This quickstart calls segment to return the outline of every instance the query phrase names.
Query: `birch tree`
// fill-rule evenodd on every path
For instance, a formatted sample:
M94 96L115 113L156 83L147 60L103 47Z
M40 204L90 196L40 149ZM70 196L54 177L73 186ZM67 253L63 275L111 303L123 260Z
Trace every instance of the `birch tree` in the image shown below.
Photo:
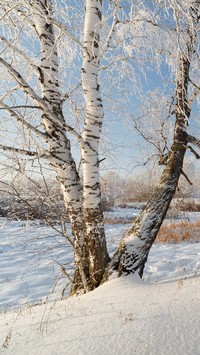
M107 253L101 206L101 195L99 181L99 168L98 147L103 117L103 111L98 80L99 46L100 34L102 1L86 1L84 32L83 43L70 34L64 24L60 24L53 16L52 0L35 0L37 1L6 2L2 7L1 18L4 23L5 35L1 36L2 51L0 61L1 68L9 77L10 82L8 92L1 97L0 105L1 109L5 110L20 127L33 136L29 149L25 149L17 146L0 145L1 150L34 158L39 156L47 160L54 170L62 191L67 211L71 222L73 239L68 237L74 250L75 258L75 271L73 292L80 288L88 291L98 286L100 282L109 258ZM57 47L59 34L61 37L63 32L80 46L83 54L82 73L82 83L86 104L86 115L82 135L67 124L67 120L62 109L63 99L61 90L59 70L59 60ZM79 141L82 160L82 179L78 172L76 164L71 151L71 143L68 136L68 131ZM20 42L21 41L35 40L36 54L38 49L39 59L35 65L33 58L20 48ZM21 113L23 108L36 115L37 125L30 122L28 116ZM22 92L19 105L12 105L13 97L12 92ZM27 39L23 28L31 34ZM35 73L31 76L27 75L28 69ZM61 3L61 8L65 6L65 3ZM28 44L27 52L30 50Z
M141 84L136 68L145 74L145 67L150 70L159 64L160 42L160 28L155 19L157 8L153 10L141 1L127 1L123 7L119 0L111 3L111 17L102 16L102 0L88 0L68 5L65 1L37 0L9 0L1 4L0 20L2 24L0 66L2 81L0 85L0 107L3 113L1 123L2 130L8 122L15 138L9 146L7 139L2 138L0 150L6 154L11 153L34 160L39 158L49 164L54 171L62 192L66 210L71 222L72 237L65 235L74 250L75 267L72 293L82 290L87 292L97 287L107 273L116 270L118 275L138 272L141 277L149 251L164 218L177 185L182 169L183 159L189 143L200 146L198 139L187 133L192 104L198 93L198 85L191 82L190 71L196 48L199 1L188 1L187 11L179 8L176 2L164 2L164 9L170 17L173 11L176 21L175 38L178 39L179 56L175 66L178 65L175 90L176 102L174 109L175 123L173 143L168 155L161 160L166 166L162 174L159 185L126 237L120 244L110 264L106 243L101 204L101 192L99 178L100 159L99 150L104 113L101 93L109 92L113 100L112 110L119 115L126 112L126 98L131 89L133 94L139 93ZM73 150L74 139L78 143L81 160L80 169ZM124 105L122 112L118 110L118 101ZM162 28L164 32L167 25L164 20ZM189 85L194 87L190 96ZM104 86L100 88L100 72L101 81ZM110 6L105 4L104 11ZM159 7L161 2L155 2Z
M197 43L200 5L200 1L190 1L187 14L182 14L183 8L183 3L181 3L181 10L177 8L177 4L172 2L170 4L176 18L178 30L178 50L177 65L174 113L175 119L173 141L172 145L167 155L163 157L162 163L165 167L161 176L159 183L144 209L135 221L134 225L129 231L126 237L123 239L113 257L110 266L110 273L117 272L117 276L137 273L142 277L145 264L147 260L149 252L164 219L177 186L180 175L184 173L182 168L185 154L188 148L195 154L196 158L200 158L198 154L189 144L199 147L200 140L188 133L188 129L192 106L194 100L199 93L200 87L196 84L191 79L191 69L192 65L198 56L197 47ZM191 90L190 86L191 80L194 88Z

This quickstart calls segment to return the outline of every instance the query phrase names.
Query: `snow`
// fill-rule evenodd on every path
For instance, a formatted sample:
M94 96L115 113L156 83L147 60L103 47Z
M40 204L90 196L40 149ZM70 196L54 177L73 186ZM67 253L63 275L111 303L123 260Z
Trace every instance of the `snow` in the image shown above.
M3 354L30 354L34 355L57 354L97 355L108 354L154 354L199 355L199 347L200 281L196 279L160 284L145 283L129 278L121 278L110 281L91 293L78 297L74 297L64 301L25 309L24 311L3 314L0 319L1 329L1 345L4 341ZM11 337L9 342L9 334Z
M35 222L7 221L1 217L0 242L0 353L9 355L38 354L96 355L131 354L147 355L152 354L159 355L167 354L196 355L200 354L199 346L200 340L199 328L200 306L200 243L160 244L155 244L150 253L146 267L143 281L133 277L114 278L89 294L64 299L60 301L63 289L68 282L61 272L62 263L68 272L72 273L72 251L66 241L54 231L48 227ZM113 252L127 226L123 225L106 225L106 230L109 252Z
M61 271L61 265L72 271L72 265L73 255L70 247L66 240L52 229L38 223L26 222L7 221L1 217L0 238L0 310L10 307L20 306L26 303L30 303L43 302L52 291L54 289L51 299L60 298L62 290L67 282Z
M106 212L104 212L104 216L109 219L114 219L116 218L121 220L125 222L131 221L132 220L137 216L140 211L138 208L114 208L110 211Z

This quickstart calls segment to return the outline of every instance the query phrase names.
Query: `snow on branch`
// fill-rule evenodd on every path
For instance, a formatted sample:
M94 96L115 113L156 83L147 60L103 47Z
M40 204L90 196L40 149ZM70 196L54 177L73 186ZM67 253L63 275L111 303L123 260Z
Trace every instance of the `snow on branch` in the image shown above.
M43 101L35 92L25 80L18 71L13 68L11 64L10 64L2 58L0 58L0 64L1 64L7 69L10 74L20 86L23 91L27 94L35 101L44 107L44 103ZM46 109L46 104L45 107Z
M9 152L13 153L27 156L33 158L37 158L39 157L48 159L50 156L48 152L46 151L41 152L31 151L24 149L22 149L14 147L2 145L0 145L0 151Z
M113 17L113 21L108 35L104 45L99 55L99 57L101 57L105 54L109 47L110 43L111 40L114 34L115 28L118 21L118 13L120 5L120 0L116 0L115 5Z
M20 114L16 113L13 109L16 108L21 107L23 106L14 107L10 107L1 101L0 102L0 110L3 109L10 113L10 114L20 125L24 127L35 134L35 135L41 139L45 142L49 141L48 140L48 136L47 134L40 131L25 120ZM85 143L81 135L72 127L70 125L64 124L63 127L64 128L72 135L76 138L78 142L84 146ZM35 106L31 106L29 107L33 108L42 109L39 107ZM25 106L25 104L23 107L27 108L30 106ZM59 124L60 126L60 121Z
M18 71L17 71L8 63L4 60L5 59L0 58L0 64L2 64L14 78L19 85L20 85L21 89L35 101L39 104L39 107L36 107L40 109L42 108L44 112L48 115L49 120L57 124L60 128L64 128L70 132L72 134L80 141L82 141L81 137L73 128L66 124L60 121L58 117L51 111L48 108L46 104L43 99L38 96L25 80ZM3 104L6 106L6 105L1 102L1 108ZM9 110L8 106L5 108Z
M21 57L25 59L27 63L31 64L30 65L38 75L38 66L34 64L31 60L26 54L25 52L21 50L16 46L12 44L4 37L2 36L0 36L0 42L1 40L4 44L5 45L11 49L13 49L15 53L19 55Z
M200 93L200 89L197 90L196 88L188 101L188 107L190 111L192 108L193 103L199 94Z
M66 124L65 123L65 127L68 132L72 134L71 135L75 136L73 137L77 139L77 141L84 145L85 143L81 135L72 127Z
M32 30L36 31L36 29L35 25L28 14L21 9L17 8L17 13L19 16L20 18L21 16L22 21L25 21L29 26Z
M200 86L199 86L196 84L189 78L189 80L194 87L195 89L192 94L189 100L188 101L188 106L190 110L192 107L192 105L197 96L200 94Z
M49 21L54 25L60 29L70 38L75 42L82 48L83 48L83 46L81 42L74 36L68 31L66 25L65 25L62 23L52 18L48 18Z

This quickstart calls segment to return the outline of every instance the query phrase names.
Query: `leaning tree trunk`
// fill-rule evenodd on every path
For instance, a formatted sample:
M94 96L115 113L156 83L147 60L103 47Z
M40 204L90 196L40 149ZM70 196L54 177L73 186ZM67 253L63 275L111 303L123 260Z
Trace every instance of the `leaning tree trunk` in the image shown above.
M100 283L109 259L107 251L103 219L103 214L101 206L101 195L99 177L99 156L98 149L100 136L104 113L103 112L102 100L100 94L100 87L98 81L99 55L99 47L102 4L102 0L86 0L83 52L82 82L86 106L86 115L83 133L84 146L82 148L83 193L84 218L86 226L89 250L89 268L91 281L94 287L97 287Z
M136 272L142 277L145 264L147 260L150 249L155 239L165 217L171 201L176 189L177 185L182 169L183 162L187 141L187 134L180 134L180 139L176 136L176 141L173 145L170 152L167 164L163 172L158 186L144 209L136 220L133 227L129 231L127 235L120 244L111 262L111 269L117 271L119 276L123 273L128 274Z
M194 32L188 29L186 47L184 53L180 57L177 75L176 96L176 104L175 111L176 119L175 123L173 144L166 160L166 166L163 172L159 183L148 203L136 220L133 227L129 231L127 235L120 244L111 261L109 268L109 273L117 272L118 276L122 274L132 274L136 272L142 277L145 264L147 260L150 249L155 239L165 217L171 201L176 189L177 185L182 169L184 157L188 141L191 141L187 133L188 120L190 115L190 109L188 103L188 90L190 63L193 54L195 38ZM196 22L198 13L199 1L197 1L191 10L192 20ZM106 272L106 277L109 277Z

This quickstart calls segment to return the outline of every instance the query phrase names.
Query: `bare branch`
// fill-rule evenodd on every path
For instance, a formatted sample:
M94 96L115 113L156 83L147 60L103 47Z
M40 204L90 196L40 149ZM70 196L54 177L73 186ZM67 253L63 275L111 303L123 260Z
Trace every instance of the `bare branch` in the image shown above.
M68 278L71 283L73 283L73 281L69 274L66 270L63 265L59 265L61 266L62 273Z
M85 143L81 135L72 127L66 124L65 123L65 127L67 131L75 137L78 141L80 143L83 145L85 145Z
M63 94L61 99L62 101L63 102L68 99L69 99L72 94L81 86L81 80L70 92Z
M12 147L8 146L0 145L0 151L9 152L13 153L27 156L33 158L37 158L39 157L47 159L51 158L50 153L49 155L48 151L38 152L34 151L30 151L23 149Z
M190 77L189 80L195 88L199 91L200 91L200 86L199 86L195 83L193 81Z
M188 185L193 185L193 184L190 180L186 174L183 170L182 168L181 170L181 174L185 177L186 181L190 184Z
M200 140L193 136L189 135L186 137L188 138L188 142L189 142L194 145L198 147L199 149L200 147Z
M23 117L14 111L13 110L12 108L8 106L4 103L1 100L0 103L0 109L3 109L10 113L11 116L22 126L26 128L30 131L34 133L37 137L39 137L45 142L46 142L48 137L47 134L44 133L40 131L26 121L25 121L24 117Z
M0 145L0 150L3 151L8 151L14 153L21 154L31 157L38 157L38 153L34 151L30 151L23 149L12 147L8 146Z
M1 64L7 69L10 74L20 86L23 91L27 94L35 101L41 105L46 108L46 106L43 101L30 86L21 75L18 71L13 68L12 65L7 62L2 58L0 58L0 64Z
M38 106L26 105L20 105L18 106L12 106L8 108L13 109L17 109L22 108L29 109L27 108L34 109L40 109L42 108ZM7 108L0 107L0 110L7 110Z
M16 86L14 87L10 89L8 89L10 90L6 92L0 99L2 101L11 94L11 93L16 91L20 89L20 86Z
M101 57L105 54L109 47L110 42L113 36L117 22L118 22L118 13L120 5L120 0L116 0L115 5L113 17L113 21L107 38L103 47L99 55L99 57Z
M145 140L151 144L160 152L160 147L154 142L156 141L154 141L143 133L138 126L136 120L134 120L134 127L137 131Z
M75 37L68 31L66 25L65 25L62 23L52 18L48 17L47 19L54 25L60 29L70 38L75 42L82 48L83 48L83 44Z
M31 59L27 56L25 52L21 50L16 46L10 43L5 37L1 36L0 35L0 40L8 47L14 50L15 54L16 53L27 61L30 65L35 71L37 74L38 72L38 68L36 64L32 63Z
M190 146L188 146L188 150L189 148L191 152L195 155L196 159L200 159L200 155Z

